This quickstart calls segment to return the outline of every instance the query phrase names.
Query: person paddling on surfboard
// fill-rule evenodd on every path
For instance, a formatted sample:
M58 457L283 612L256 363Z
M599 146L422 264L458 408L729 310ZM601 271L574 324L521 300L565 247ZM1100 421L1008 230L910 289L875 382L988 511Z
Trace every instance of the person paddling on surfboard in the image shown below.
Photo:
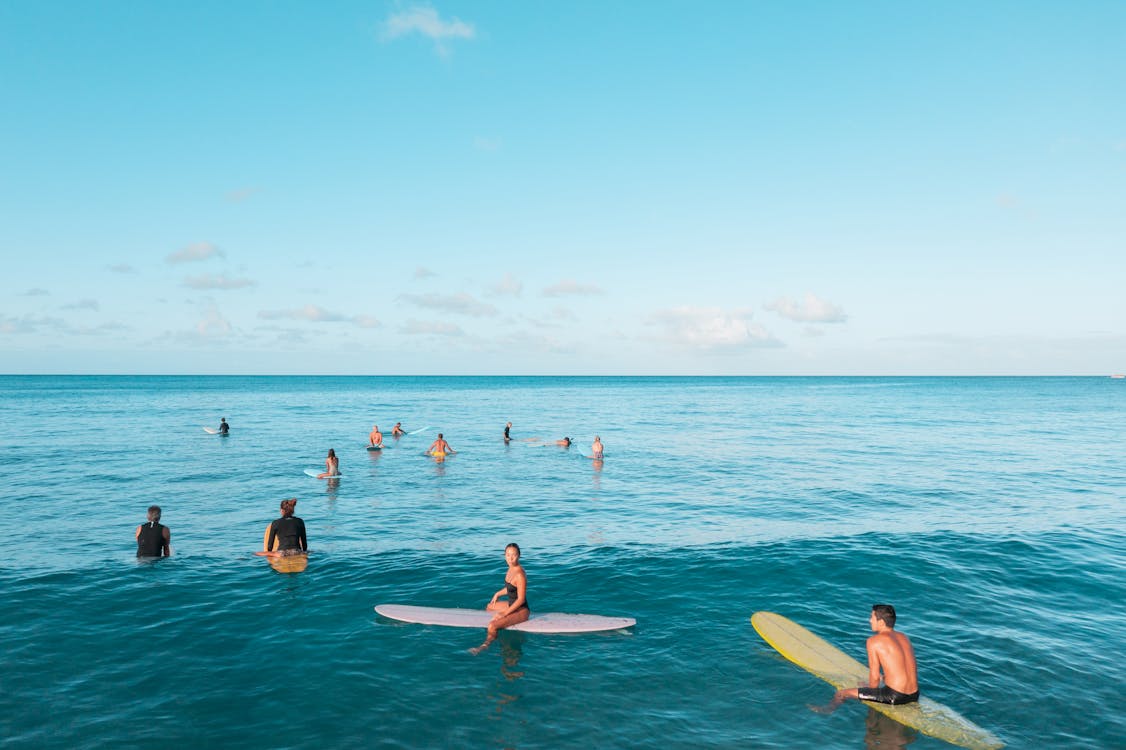
M220 435L225 435L229 434L229 425L226 421L225 417L222 417L220 425L218 430Z
M369 436L370 446L373 447L382 447L383 441L383 436L377 425L373 425L373 428Z
M393 428L392 432L392 436L397 438L407 433L401 428L401 422L396 422Z
M509 543L505 549L505 559L509 567L505 577L505 586L496 592L485 610L495 613L487 628L487 637L480 646L470 649L470 653L477 654L486 649L496 637L498 630L527 621L530 615L530 609L526 596L526 573L519 563L520 549L516 543ZM507 598L504 602L497 601L502 596Z
M159 557L171 555L170 536L170 528L159 523L161 516L161 508L156 505L148 507L147 516L147 522L138 526L135 532L135 537L138 546L137 557Z
M302 519L294 516L296 497L280 501L281 517L270 523L265 530L262 555L273 557L285 557L301 554L307 554L308 550L305 525Z
M916 661L912 645L907 636L894 630L896 615L894 606L885 604L875 604L872 608L869 620L870 629L876 633L867 640L869 671L868 685L838 690L831 703L823 708L822 712L831 712L846 699L856 699L894 705L917 702L919 697ZM881 670L884 678L881 686Z
M337 476L340 474L339 467L339 461L333 449L329 449L325 464L326 471L318 475L317 478L320 479Z

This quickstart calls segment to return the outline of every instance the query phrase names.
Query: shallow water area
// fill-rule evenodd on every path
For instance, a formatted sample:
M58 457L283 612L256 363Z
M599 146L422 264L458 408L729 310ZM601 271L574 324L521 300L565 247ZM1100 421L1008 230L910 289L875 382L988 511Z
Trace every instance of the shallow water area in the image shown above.
M1126 677L1126 505L1126 384L1107 378L648 378L32 377L0 377L0 452L4 505L14 524L0 570L9 615L0 625L0 735L10 747L101 747L155 741L209 746L570 747L950 747L851 704L826 717L806 708L830 700L832 688L778 656L753 630L748 617L757 610L779 611L863 661L869 605L893 602L919 656L922 691L1017 747L1126 747L1126 722L1116 704ZM630 631L577 636L506 633L480 657L467 654L484 632L388 622L372 612L379 603L481 608L503 582L505 543L521 544L533 609L636 617ZM296 497L313 552L304 573L281 575L253 553L286 497ZM132 533L152 502L161 505L176 554L167 560L137 561ZM329 447L340 457L340 480L315 480L302 470L322 467ZM424 453L440 431L458 452L440 463ZM365 450L373 423L384 429L386 449ZM605 461L587 459L596 433L607 447ZM223 416L232 424L229 437L205 433ZM393 440L393 423L429 431ZM565 435L576 439L571 449L550 444ZM506 421L513 422L513 442L500 439Z

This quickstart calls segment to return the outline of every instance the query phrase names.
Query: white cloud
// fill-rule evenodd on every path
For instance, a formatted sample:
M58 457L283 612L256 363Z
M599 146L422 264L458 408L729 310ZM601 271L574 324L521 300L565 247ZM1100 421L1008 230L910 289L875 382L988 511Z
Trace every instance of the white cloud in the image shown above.
M41 316L25 316L18 318L0 317L0 334L21 334L34 333L42 329L47 329L65 333L69 329L65 321L57 318Z
M455 17L448 20L442 19L434 8L427 5L415 5L388 17L381 28L381 39L388 41L416 33L434 41L439 54L446 54L445 41L455 39L472 39L477 35L474 26Z
M549 297L568 296L572 295L579 296L591 296L600 295L604 293L600 287L592 284L585 284L572 280L563 280L548 287L543 290L543 295Z
M33 297L36 296L47 296L50 294L47 290L40 288L32 288L21 294L21 296Z
M516 279L511 274L507 273L502 279L489 287L489 293L493 296L511 296L518 297L522 294L523 283Z
M196 331L201 338L213 338L224 337L228 335L232 332L232 326L230 322L222 316L216 305L210 304L205 309L203 318L196 325Z
M726 311L717 307L696 307L682 306L656 313L652 317L651 322L664 328L666 341L679 345L702 350L716 350L757 347L778 347L784 345L764 328L752 321L752 312L744 310Z
M783 317L796 322L817 323L838 323L845 322L848 317L842 308L818 297L808 292L803 301L799 301L784 297L764 306L764 309L774 311Z
M445 322L431 321L422 321L410 319L401 327L400 331L405 334L412 335L431 335L453 337L459 337L464 335L463 330L455 324Z
M429 269L422 267L418 267L414 273L414 279L422 279L435 277L438 275Z
M476 317L492 316L498 314L497 309L492 305L478 301L467 293L461 293L449 295L435 294L431 293L418 295L412 294L401 295L401 299L416 305L420 307Z
M228 290L248 287L255 285L255 281L245 278L230 278L222 274L203 274L203 275L185 278L183 284L190 288L204 290Z
M258 312L258 318L268 320L295 320L319 323L351 323L363 328L372 328L380 325L379 321L373 317L365 315L347 315L327 310L321 307L312 304L299 308L286 310L262 311Z
M62 310L91 310L95 311L99 310L99 304L96 300L90 299L84 299L78 302L62 306Z
M165 257L167 262L173 264L206 260L213 257L222 257L226 254L212 243L204 242L194 243Z

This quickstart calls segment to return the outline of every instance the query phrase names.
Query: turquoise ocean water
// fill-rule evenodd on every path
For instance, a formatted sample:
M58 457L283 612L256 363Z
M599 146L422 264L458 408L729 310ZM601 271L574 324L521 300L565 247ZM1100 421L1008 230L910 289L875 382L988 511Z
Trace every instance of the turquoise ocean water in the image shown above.
M1121 693L1126 677L1126 382L1104 378L544 378L60 377L0 377L0 460L7 531L0 563L0 743L5 747L67 748L151 746L573 748L755 747L768 748L950 747L852 704L826 717L805 707L831 698L831 687L780 658L758 638L747 618L760 608L781 612L863 660L869 606L890 601L917 647L922 690L1018 748L1126 747ZM467 654L482 632L389 623L374 615L373 604L391 602L456 607L482 606L504 580L503 546L520 542L533 609L636 616L633 632L581 636L505 635L480 657ZM281 499L295 495L315 553L302 574L281 576L253 554ZM151 503L162 505L176 555L156 563L136 561L133 533ZM363 448L373 422L387 430L400 419L406 429L432 428L372 455ZM321 466L330 446L339 454L344 478L332 488L301 473ZM439 430L460 454L441 465L421 454ZM507 420L515 438L576 438L572 449L500 440ZM607 447L603 466L584 458L596 433ZM233 425L229 438L204 434L222 415Z

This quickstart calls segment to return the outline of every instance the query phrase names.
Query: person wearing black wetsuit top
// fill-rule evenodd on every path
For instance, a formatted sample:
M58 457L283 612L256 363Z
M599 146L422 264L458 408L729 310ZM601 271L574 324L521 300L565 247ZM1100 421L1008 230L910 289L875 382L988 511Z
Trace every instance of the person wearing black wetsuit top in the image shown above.
M221 419L221 423L219 427L219 434L225 435L229 433L229 426L225 419L225 417Z
M282 517L272 522L269 528L266 544L266 551L274 551L284 556L307 553L307 542L305 525L302 519L293 515L297 499L291 499L281 501Z
M512 426L512 422L508 422L504 429L503 438L505 442L509 442L511 438L510 437L510 430Z
M135 537L138 546L137 551L137 557L155 557L170 556L171 552L170 543L170 531L168 527L160 524L161 510L160 506L152 505L147 512L147 522L137 527Z

